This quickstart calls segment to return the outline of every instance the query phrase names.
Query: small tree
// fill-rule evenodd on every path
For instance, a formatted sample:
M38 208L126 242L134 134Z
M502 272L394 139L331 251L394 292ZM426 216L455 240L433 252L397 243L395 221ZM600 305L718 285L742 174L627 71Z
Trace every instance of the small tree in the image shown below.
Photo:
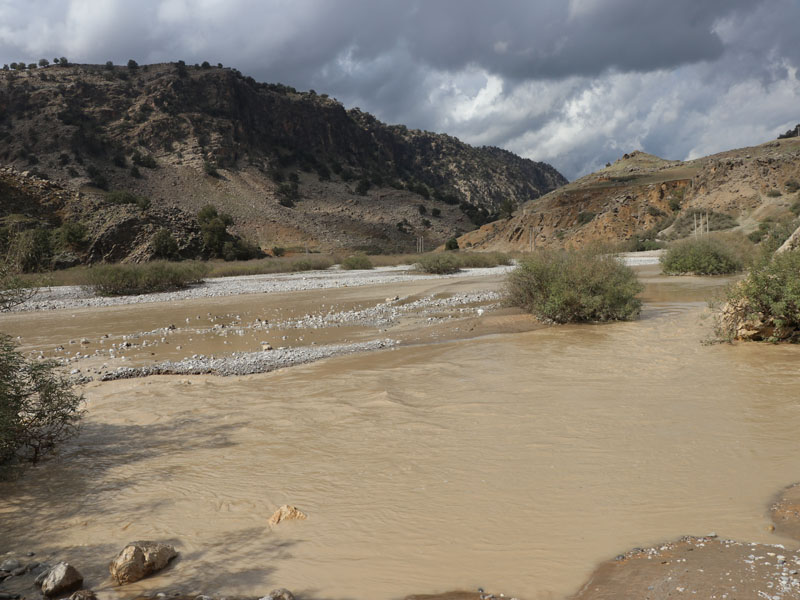
M106 70L113 70L114 66L114 65L113 61L110 60L106 62L105 65Z
M66 67L70 66L70 64L67 58L62 56L58 61L53 61L58 63L61 67Z
M208 61L203 61L201 65L201 68L205 69L209 69L211 65L210 64Z
M82 414L80 408L83 398L72 392L70 382L55 371L56 365L51 361L33 363L26 361L22 355L16 351L10 336L0 334L0 465L4 466L23 461L35 463L43 456L52 451L60 444L76 434Z
M138 62L133 59L129 59L128 63L127 61L127 66L129 70L134 71L139 68L138 67Z
M449 251L457 251L459 250L459 246L457 238L455 236L448 239L445 244L445 249Z
M153 253L156 258L169 259L174 258L178 252L178 246L177 242L173 237L168 229L162 227L155 235L152 242L153 246Z
M35 293L35 288L29 288L25 287L23 282L11 267L7 260L0 262L0 312L9 311L14 307L30 299Z
M47 58L41 58L38 62L39 66L43 67L47 67L50 64Z

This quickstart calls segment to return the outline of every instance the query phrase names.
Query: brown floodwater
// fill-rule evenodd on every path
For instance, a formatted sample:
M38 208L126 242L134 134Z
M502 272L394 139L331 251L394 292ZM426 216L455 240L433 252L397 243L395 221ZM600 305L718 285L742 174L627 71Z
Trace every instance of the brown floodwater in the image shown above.
M769 532L768 502L779 489L797 480L800 421L800 350L797 346L700 344L710 334L703 303L723 282L714 279L658 277L651 269L640 269L648 285L642 319L629 323L556 327L356 355L245 378L161 377L88 385L88 413L82 434L56 459L29 471L20 481L0 485L0 550L37 551L38 556L69 559L104 598L122 595L107 582L106 564L125 543L140 538L174 542L182 555L164 574L124 588L124 595L160 591L261 595L278 586L313 598L396 598L410 593L481 587L525 598L560 598L577 591L598 563L624 551L689 534L708 534L759 542L795 544ZM270 528L266 519L283 503L295 505L310 517Z

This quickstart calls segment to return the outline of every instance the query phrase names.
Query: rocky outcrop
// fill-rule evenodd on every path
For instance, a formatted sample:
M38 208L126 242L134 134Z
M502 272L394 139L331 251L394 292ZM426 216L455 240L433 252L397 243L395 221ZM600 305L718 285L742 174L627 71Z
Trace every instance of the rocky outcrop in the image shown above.
M83 582L83 576L72 566L65 562L59 562L48 572L42 583L41 589L43 594L49 597L67 593L80 588Z
M117 584L122 585L134 582L144 578L166 567L170 560L177 556L177 552L173 546L149 541L139 541L128 544L117 556L108 567L112 578Z
M776 250L776 254L784 253L784 252L796 250L800 247L800 227L798 227L780 247Z
M459 247L498 251L526 251L538 247L578 247L593 243L610 243L631 242L633 249L648 249L642 240L663 241L685 237L694 231L696 223L711 230L734 229L746 234L756 231L770 232L776 223L792 222L800 205L797 183L800 178L800 138L768 142L759 146L728 151L690 161L670 161L639 151L628 153L615 163L566 185L522 206L512 217L487 224L460 237Z
M548 164L531 161L497 148L472 147L451 136L387 125L356 108L349 110L333 98L277 84L259 83L233 69L182 67L175 64L146 65L135 70L95 65L77 65L20 72L0 72L0 162L44 176L71 193L81 192L84 199L103 197L99 186L148 196L154 207L179 209L194 215L207 202L234 216L235 231L268 249L274 245L334 249L414 250L418 236L424 238L428 249L495 216L504 201L520 206L567 182L565 178Z
M287 505L283 505L268 519L268 525L275 526L285 520L303 520L307 519L307 515L301 512L300 510L293 506Z
M271 591L268 595L261 598L258 600L295 600L293 594L287 589L283 588L279 588Z

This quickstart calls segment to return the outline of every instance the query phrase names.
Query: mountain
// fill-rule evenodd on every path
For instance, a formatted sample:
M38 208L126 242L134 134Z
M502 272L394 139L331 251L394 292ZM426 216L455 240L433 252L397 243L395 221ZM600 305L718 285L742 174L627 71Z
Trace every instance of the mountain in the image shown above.
M700 229L741 231L754 241L792 229L800 210L800 137L783 137L754 147L728 151L689 161L670 161L639 151L626 154L614 163L523 205L511 218L496 221L459 237L459 245L482 250L527 250L534 244L541 247L582 246L590 242L627 243L631 248L647 246L647 241L668 240L685 237Z
M180 62L145 66L57 65L19 71L0 71L0 165L11 167L6 176L27 171L28 179L46 180L72 198L49 219L54 222L81 218L111 205L106 200L107 191L123 192L150 200L143 219L154 225L137 229L149 232L165 214L173 215L164 223L189 255L195 247L180 237L198 224L193 220L201 208L210 203L233 218L232 231L263 247L290 246L329 251L337 250L412 251L420 235L429 249L498 216L499 212L528 202L566 183L566 179L549 165L524 159L498 148L469 146L452 137L383 123L356 108L347 110L334 98L277 84L260 83L232 69L207 65L191 67ZM147 234L141 234L133 260L148 257ZM90 260L119 259L119 253L97 249ZM122 209L116 204L103 220L105 227L119 228L113 216ZM9 205L0 202L0 218L9 218ZM99 223L88 223L92 237Z

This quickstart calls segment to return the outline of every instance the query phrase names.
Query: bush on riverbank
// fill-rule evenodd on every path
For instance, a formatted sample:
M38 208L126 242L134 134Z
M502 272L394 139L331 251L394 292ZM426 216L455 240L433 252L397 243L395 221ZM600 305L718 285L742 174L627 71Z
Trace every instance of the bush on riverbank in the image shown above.
M341 268L345 270L368 270L374 268L370 258L363 254L355 254L357 255L350 256L342 260L340 264Z
M800 251L795 250L774 255L771 260L764 260L752 268L746 278L730 287L727 292L726 302L717 313L716 331L718 339L728 341L735 339L749 339L759 341L800 340Z
M147 263L137 264L110 264L94 266L86 271L86 285L99 295L106 296L134 295L177 290L202 281L209 271L208 264L196 262L173 263L160 261Z
M614 256L590 250L540 250L522 259L518 267L510 273L507 282L508 299L511 304L523 308L541 320L559 323L622 320L636 319L640 311L641 301L635 296L644 289L633 271Z
M460 265L456 255L449 253L443 253L439 254L433 254L421 256L416 264L417 269L425 273L434 274L450 274L460 272Z
M663 272L669 274L717 275L734 273L743 270L745 262L743 256L733 245L716 238L703 237L696 239L688 239L677 242L671 246L661 260Z
M71 392L71 383L55 371L56 364L48 361L30 363L16 350L10 336L0 334L0 476L7 475L7 468L21 462L36 462L45 455L51 452L60 444L76 434L82 413L80 405L84 398Z

